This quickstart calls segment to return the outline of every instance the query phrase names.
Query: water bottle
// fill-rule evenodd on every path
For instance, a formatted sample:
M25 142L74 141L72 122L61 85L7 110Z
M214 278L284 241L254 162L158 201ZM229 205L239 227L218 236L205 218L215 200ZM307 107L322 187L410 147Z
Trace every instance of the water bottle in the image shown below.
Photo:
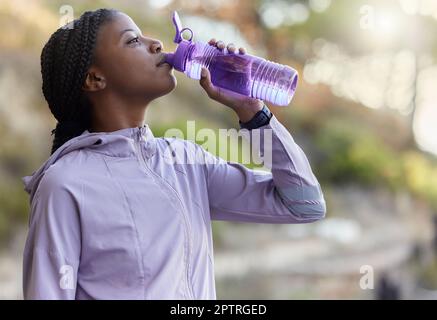
M174 10L172 19L176 30L174 41L178 46L174 53L166 53L164 61L171 65L177 70L184 73L190 78L199 80L201 77L201 70L202 66L209 69L211 77L211 82L216 86L223 88L248 96L270 102L278 106L287 106L294 95L296 89L298 78L298 74L296 70L286 65L279 64L253 55L228 52L226 48L220 49L207 43L192 41L194 33L190 28L183 28L178 13ZM189 40L183 39L181 34L187 30L192 34Z

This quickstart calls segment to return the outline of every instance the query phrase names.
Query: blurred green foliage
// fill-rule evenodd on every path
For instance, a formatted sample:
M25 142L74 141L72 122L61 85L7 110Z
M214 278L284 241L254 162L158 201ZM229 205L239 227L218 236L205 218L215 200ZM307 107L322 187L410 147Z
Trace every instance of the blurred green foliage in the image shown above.
M0 185L0 244L8 239L12 235L15 230L14 228L19 225L26 223L29 211L28 196L23 190L23 186L21 182L13 181L8 181L8 184L3 181Z
M332 183L357 182L368 185L375 184L383 184L393 188L400 187L403 182L401 178L401 163L393 151L369 131L344 121L333 120L324 124L317 133L315 138L315 142L321 153L321 158L318 164L318 168L321 179Z

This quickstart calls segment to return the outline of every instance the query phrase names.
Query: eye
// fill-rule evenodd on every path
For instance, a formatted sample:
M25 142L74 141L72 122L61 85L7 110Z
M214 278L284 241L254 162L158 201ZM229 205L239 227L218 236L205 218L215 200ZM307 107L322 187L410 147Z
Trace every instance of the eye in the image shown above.
M127 42L127 44L138 43L139 43L139 39L140 38L136 37L132 39Z

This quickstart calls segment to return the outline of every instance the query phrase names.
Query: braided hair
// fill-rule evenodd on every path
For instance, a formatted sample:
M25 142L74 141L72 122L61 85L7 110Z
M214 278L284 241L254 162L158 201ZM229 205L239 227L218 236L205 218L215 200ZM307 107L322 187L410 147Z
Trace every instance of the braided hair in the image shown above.
M113 9L100 9L93 11L86 11L79 18L55 31L43 48L41 56L42 90L51 112L58 122L52 133L54 136L51 154L67 141L81 134L85 130L90 128L91 122L91 106L82 89L89 68L93 62L95 45L99 28L113 17L117 11Z

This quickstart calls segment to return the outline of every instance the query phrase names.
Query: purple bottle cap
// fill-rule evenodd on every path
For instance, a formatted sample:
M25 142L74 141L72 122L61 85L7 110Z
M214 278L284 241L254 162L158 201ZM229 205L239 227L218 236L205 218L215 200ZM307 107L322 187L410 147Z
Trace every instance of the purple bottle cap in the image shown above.
M192 43L193 31L189 28L183 28L177 11L174 10L172 20L176 31L174 39L174 43L179 44L175 52L173 53L165 53L165 62L171 65L177 70L183 72L185 71L185 64L188 52L189 45ZM190 30L191 36L189 40L182 39L182 33L186 30Z
M181 30L183 30L181 21L177 12L178 11L174 11L173 13L173 17L172 18L176 33L174 39L174 43L180 43L183 39L181 36Z

